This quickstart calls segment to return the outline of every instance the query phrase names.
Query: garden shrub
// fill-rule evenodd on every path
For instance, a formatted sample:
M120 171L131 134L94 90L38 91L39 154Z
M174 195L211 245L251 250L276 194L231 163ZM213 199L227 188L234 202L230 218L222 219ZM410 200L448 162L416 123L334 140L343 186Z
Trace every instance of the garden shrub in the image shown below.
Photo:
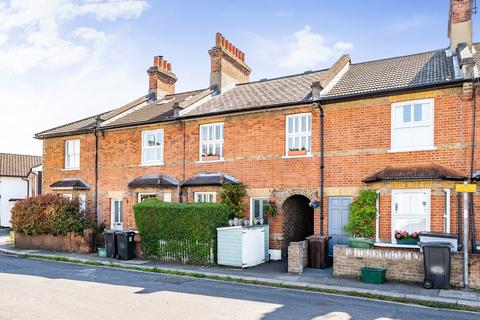
M221 203L227 205L231 210L229 218L231 219L238 218L240 219L244 217L244 208L243 199L247 193L245 185L241 183L237 184L223 184L222 189L220 193Z
M368 238L374 236L374 228L373 223L375 219L376 213L376 191L367 189L361 191L359 196L351 205L349 217L349 224L345 227L345 231L349 232L355 237L363 237Z
M71 231L80 232L87 228L91 227L94 225L79 208L79 203L77 199L71 200L59 195L48 194L25 199L16 203L12 210L12 231L23 233L26 235L37 235L44 234L63 235Z
M229 207L223 204L205 203L172 203L162 202L156 199L148 199L134 206L135 221L140 234L142 250L146 258L204 265L215 262L217 233L216 228L228 225L228 219L230 212Z

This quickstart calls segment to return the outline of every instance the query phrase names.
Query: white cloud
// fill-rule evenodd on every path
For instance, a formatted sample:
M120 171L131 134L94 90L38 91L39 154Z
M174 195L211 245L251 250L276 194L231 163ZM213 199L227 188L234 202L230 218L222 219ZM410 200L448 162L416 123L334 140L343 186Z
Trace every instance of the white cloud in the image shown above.
M107 40L105 39L107 38L105 33L97 30L93 28L83 27L73 30L72 34L77 37L79 37L86 41L93 41L97 43L102 43Z
M312 32L311 27L307 25L301 30L296 32L284 43L279 45L275 51L280 52L279 61L280 67L291 69L302 67L310 68L319 66L324 63L328 62L353 48L353 44L347 42L339 41L332 44L325 40L324 36L319 33Z
M0 2L0 44L5 48L0 50L0 69L12 75L23 73L33 67L60 67L78 64L85 60L94 49L92 46L105 41L107 37L104 33L93 28L82 26L72 32L75 38L62 37L62 25L65 21L74 19L82 16L93 15L98 20L111 20L137 18L148 6L145 1L135 0L101 0L91 1L81 4L77 4L70 0L12 0L8 5ZM92 43L75 43L78 38ZM15 41L9 35L14 34Z

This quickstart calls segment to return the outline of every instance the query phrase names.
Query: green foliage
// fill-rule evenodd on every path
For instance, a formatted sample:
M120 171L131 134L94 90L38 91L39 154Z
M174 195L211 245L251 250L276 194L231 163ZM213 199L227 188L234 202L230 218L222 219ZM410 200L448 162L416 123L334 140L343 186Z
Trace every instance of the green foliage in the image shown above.
M87 228L92 227L92 223L79 208L79 204L78 200L70 200L60 195L48 194L29 198L18 202L12 209L12 229L16 232L21 232L27 235L34 235L45 234L62 235L71 231L80 232Z
M276 216L278 208L277 210L277 207L276 202L272 200L270 200L266 202L264 206L264 211L268 217L272 217L272 218Z
M220 194L221 199L221 203L226 205L232 210L229 217L230 219L237 218L243 218L244 214L244 210L243 199L247 193L245 184L240 183L238 184L223 184Z
M345 227L345 231L349 232L355 237L363 237L368 238L374 236L374 228L373 223L375 219L376 213L376 192L372 190L362 190L360 193L359 198L352 203L349 216L350 220L349 224Z
M230 211L229 207L223 204L205 203L172 203L162 202L156 199L148 199L134 206L135 221L140 234L142 250L146 258L205 265L215 262L217 227L227 226Z

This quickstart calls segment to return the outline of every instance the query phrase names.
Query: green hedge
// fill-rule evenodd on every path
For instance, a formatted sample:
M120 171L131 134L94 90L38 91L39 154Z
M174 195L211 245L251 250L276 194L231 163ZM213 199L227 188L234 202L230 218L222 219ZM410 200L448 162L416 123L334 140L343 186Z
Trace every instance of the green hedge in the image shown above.
M60 195L48 194L34 197L17 202L12 209L12 218L11 222L13 231L23 233L27 235L37 235L44 234L63 235L71 231L80 232L87 228L93 227L93 222L89 220L85 214L79 208L79 204L78 199L70 200Z
M216 228L228 225L230 210L228 206L222 204L204 203L168 203L159 201L155 199L148 199L134 206L135 221L141 237L141 244L143 252L146 258L185 263L205 265L214 263L216 259Z

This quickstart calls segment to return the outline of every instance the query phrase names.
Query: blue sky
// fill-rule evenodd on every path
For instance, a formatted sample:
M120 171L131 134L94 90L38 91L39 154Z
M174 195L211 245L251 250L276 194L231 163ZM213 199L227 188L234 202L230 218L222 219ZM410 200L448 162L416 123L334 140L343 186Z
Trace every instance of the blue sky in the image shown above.
M193 1L90 0L84 1L55 0L0 1L0 152L41 154L41 142L32 138L34 133L120 106L147 92L146 69L151 65L153 56L160 54L170 61L178 80L176 88L179 92L208 86L210 61L207 51L214 43L214 36L217 30L246 54L246 62L252 69L251 80L268 78L328 67L341 53L350 52L353 63L426 51L448 47L447 28L449 0L413 0L391 1L378 0L308 1ZM474 18L474 27L478 25L478 13ZM480 39L474 31L475 40Z

